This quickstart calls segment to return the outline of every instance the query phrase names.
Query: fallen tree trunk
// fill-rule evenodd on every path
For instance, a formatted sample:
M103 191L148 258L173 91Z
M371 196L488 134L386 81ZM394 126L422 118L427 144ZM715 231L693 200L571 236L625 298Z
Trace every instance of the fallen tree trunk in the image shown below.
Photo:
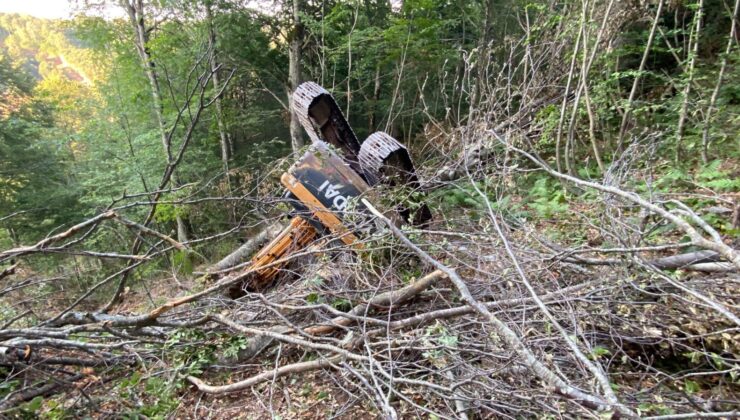
M734 272L738 270L731 263L723 262L708 262L706 263L699 263L690 265L682 268L683 270L704 272L709 273L721 273Z
M722 258L720 256L718 252L707 250L700 251L659 258L648 262L649 264L660 269L675 269L687 267L695 264L717 262Z
M284 227L280 222L273 222L266 226L258 233L241 246L208 269L209 273L214 273L232 268L251 256L263 245L282 231Z

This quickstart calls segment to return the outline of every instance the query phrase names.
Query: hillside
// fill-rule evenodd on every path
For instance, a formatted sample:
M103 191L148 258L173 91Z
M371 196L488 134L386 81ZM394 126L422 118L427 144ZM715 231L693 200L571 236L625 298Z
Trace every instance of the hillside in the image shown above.
M59 71L67 80L92 84L85 67L93 67L92 63L84 63L84 49L71 34L69 22L41 19L25 15L0 13L0 47L11 60L21 64L23 71L37 80L42 80Z

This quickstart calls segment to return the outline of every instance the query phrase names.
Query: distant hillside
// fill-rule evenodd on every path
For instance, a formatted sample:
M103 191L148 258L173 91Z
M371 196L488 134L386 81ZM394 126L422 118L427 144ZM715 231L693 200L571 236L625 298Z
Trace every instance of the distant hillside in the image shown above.
M42 80L53 74L72 81L91 83L89 65L84 48L80 48L78 41L71 37L65 21L37 18L29 15L9 14L0 13L0 49L13 61L38 80Z

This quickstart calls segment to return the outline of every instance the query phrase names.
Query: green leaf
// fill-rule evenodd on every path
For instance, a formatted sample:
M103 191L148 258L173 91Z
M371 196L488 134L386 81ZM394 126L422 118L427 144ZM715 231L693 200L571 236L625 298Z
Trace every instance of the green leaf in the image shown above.
M27 403L25 407L27 410L35 413L36 412L40 409L43 403L44 399L42 396L37 396Z
M343 312L346 312L352 309L352 304L350 303L352 302L347 299L339 298L341 299L336 299L332 301L332 306L336 309Z
M4 382L0 383L0 397L2 397L8 394L16 389L20 381L16 380L11 380ZM1 371L0 374L2 374Z
M699 391L700 387L698 383L694 381L688 380L687 379L684 383L684 389L686 393L690 395L695 393Z
M603 356L611 354L611 352L607 349L603 347L599 346L594 346L591 352L592 359L597 359Z
M311 304L315 304L319 302L320 298L320 296L315 292L310 292L306 297L306 301Z
M683 353L683 356L689 358L692 364L696 364L700 362L702 354L703 353L695 351L693 352L689 352Z
M458 337L453 335L442 335L438 340L440 344L444 345L448 347L457 347L458 341Z
M715 365L716 369L723 369L725 365L725 364L721 356L720 357L717 353L711 352L709 354L714 365Z

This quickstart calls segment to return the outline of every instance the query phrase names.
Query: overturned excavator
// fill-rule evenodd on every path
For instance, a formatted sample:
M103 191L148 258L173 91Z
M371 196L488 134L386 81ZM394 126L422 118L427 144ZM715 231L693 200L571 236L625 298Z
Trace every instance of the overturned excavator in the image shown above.
M293 109L312 142L308 150L280 179L287 190L285 196L294 209L289 225L253 257L249 269L253 271L248 280L229 289L228 295L233 298L241 296L247 291L263 289L273 281L291 255L302 251L311 244L323 245L337 240L354 249L362 248L362 237L373 225L359 222L369 213L358 198L378 185L402 186L418 192L420 187L419 180L407 149L400 143L384 132L376 132L360 143L331 94L316 83L306 82L299 86L292 96ZM396 210L400 220L424 227L431 219L430 209L423 203L412 208L402 206Z

